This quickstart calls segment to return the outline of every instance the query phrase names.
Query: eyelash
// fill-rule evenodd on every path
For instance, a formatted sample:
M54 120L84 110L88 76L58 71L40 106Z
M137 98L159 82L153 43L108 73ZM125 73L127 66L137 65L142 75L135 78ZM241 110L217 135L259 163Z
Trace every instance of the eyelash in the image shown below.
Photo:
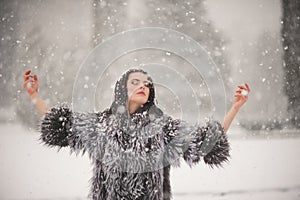
M136 86L140 84L140 81L139 80L135 80L135 79L131 81L131 85L132 84ZM144 84L145 87L150 87L150 82L147 82L145 83Z

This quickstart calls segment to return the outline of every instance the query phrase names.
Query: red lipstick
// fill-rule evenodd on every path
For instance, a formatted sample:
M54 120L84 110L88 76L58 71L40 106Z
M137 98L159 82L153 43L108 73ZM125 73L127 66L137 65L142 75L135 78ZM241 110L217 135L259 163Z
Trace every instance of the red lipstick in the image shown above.
M145 92L141 91L136 94L140 94L145 95Z

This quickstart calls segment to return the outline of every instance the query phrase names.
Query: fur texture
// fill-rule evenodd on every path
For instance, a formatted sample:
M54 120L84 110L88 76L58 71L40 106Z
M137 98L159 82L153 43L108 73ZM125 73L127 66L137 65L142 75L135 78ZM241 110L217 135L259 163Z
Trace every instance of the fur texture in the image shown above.
M59 106L51 108L44 118L41 125L41 140L46 144L50 146L69 146L72 152L79 153L88 153L94 165L93 170L93 176L91 179L91 189L89 197L94 200L118 200L122 199L153 200L171 200L170 173L171 166L179 166L181 157L191 166L199 162L203 158L204 162L212 166L219 166L229 158L229 144L226 136L219 122L210 120L205 126L193 126L181 120L173 119L169 116L162 113L154 104L154 95L146 110L142 110L133 114L121 113L122 118L117 111L118 103L116 99L111 108L102 112L94 113L81 113L73 112L67 107L63 106ZM127 80L128 75L123 76L119 82ZM115 95L119 95L120 91L116 90ZM126 101L126 97L122 96L122 101ZM118 102L122 105L127 105L123 102Z

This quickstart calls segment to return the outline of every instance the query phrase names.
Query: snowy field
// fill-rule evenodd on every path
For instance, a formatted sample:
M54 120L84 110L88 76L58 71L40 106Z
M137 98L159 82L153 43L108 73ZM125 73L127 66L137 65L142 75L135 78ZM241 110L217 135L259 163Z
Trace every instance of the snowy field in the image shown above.
M293 131L262 133L251 136L255 133L248 132L238 128L233 128L228 132L231 145L231 161L219 169L212 169L202 163L190 169L186 164L182 163L182 167L171 170L171 182L175 200L215 199L226 200L264 200L268 199L277 200L295 200L300 199L300 134ZM38 141L39 133L17 125L1 125L0 130L0 200L12 199L17 200L26 199L77 200L86 199L89 189L89 179L91 175L91 166L87 156L80 156L70 155L67 148L57 152L57 149L51 149L44 146Z

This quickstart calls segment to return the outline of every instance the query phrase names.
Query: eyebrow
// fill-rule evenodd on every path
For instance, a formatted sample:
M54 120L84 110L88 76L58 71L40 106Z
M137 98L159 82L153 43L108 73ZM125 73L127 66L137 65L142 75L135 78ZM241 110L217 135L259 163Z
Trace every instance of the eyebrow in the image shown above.
M140 79L134 78L130 80L134 80L141 81ZM148 80L144 81L142 82L152 82Z

